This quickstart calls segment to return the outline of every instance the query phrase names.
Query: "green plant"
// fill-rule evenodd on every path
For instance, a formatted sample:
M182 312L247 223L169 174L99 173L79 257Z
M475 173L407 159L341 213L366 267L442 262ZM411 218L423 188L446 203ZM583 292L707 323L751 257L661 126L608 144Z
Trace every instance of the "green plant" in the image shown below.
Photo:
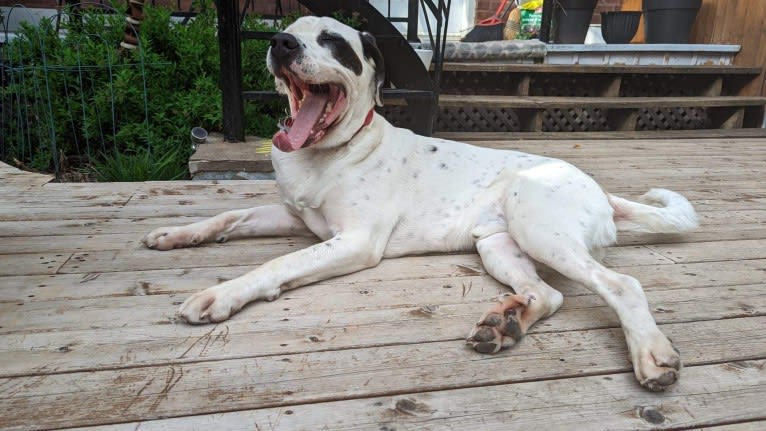
M144 148L135 153L123 153L116 150L110 153L102 154L99 160L91 166L92 173L98 181L107 182L124 182L158 180L175 180L180 179L186 175L186 169L177 163L179 156L180 150L176 149L161 155Z
M357 12L353 12L349 14L346 10L340 10L332 13L332 17L337 20L355 29L360 30L364 29L367 23L367 19L363 17Z
M140 33L140 50L119 50L125 19L121 14L106 14L94 8L81 10L82 19L69 21L66 33L57 33L51 21L42 21L38 26L23 26L17 38L1 48L6 85L0 88L3 106L1 127L0 158L9 161L16 159L36 170L58 170L58 155L75 160L90 160L103 171L109 163L119 160L133 165L122 178L141 177L140 172L160 173L165 170L138 169L139 164L154 161L184 169L190 153L189 130L196 125L213 132L221 131L223 122L221 93L219 87L219 61L215 13L210 0L195 0L195 7L200 13L186 25L171 21L170 9L146 5ZM243 83L247 89L273 89L273 79L266 69L264 60L268 47L268 41L249 41L243 44ZM246 106L246 133L269 137L276 129L276 118L283 115L286 105L282 103L256 104L249 102ZM245 21L246 28L262 30L273 29L256 18L248 17Z

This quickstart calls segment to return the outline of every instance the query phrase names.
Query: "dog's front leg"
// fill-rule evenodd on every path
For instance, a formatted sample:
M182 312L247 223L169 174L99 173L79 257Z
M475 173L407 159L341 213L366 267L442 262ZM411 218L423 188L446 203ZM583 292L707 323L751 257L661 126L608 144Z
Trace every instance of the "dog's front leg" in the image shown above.
M195 246L211 241L222 242L235 238L261 236L309 235L311 233L301 219L293 214L284 205L268 205L246 209L227 211L210 218L194 223L183 226L165 227L154 229L142 239L142 243L148 248L162 250Z
M180 317L190 323L199 323L218 322L228 318L250 302L262 299L273 301L284 291L314 282L349 273L377 265L381 260L386 241L376 241L368 232L340 233L328 240L310 247L275 259L242 276L194 294L181 305L179 312Z

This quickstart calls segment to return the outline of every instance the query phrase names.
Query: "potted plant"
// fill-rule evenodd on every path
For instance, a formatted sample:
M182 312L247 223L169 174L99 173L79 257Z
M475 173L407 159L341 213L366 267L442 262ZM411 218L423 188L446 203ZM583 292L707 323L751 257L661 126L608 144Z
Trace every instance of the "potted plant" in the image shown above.
M690 32L697 14L701 6L702 0L643 0L644 22L644 28L646 43L665 43L684 44L688 43Z
M589 25L590 25L593 13L598 0L556 0L555 2L553 18L555 33L554 39L556 43L571 44L582 44L585 40Z
M605 41L610 44L625 44L629 43L637 32L642 12L638 11L615 11L611 12L601 12L601 29L602 35Z

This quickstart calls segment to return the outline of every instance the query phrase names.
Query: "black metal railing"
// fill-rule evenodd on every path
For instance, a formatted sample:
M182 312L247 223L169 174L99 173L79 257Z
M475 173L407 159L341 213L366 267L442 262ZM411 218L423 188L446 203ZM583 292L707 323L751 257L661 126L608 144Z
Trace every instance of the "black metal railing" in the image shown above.
M413 119L412 129L419 134L431 135L438 104L438 89L451 0L408 0L408 17L393 17L389 12L386 17L365 0L298 0L301 4L313 13L319 15L330 15L334 12L359 13L365 20L365 29L375 36L384 58L397 60L386 62L387 88L383 89L383 99L405 100ZM241 65L241 42L251 39L268 39L274 34L269 32L241 31L242 16L236 1L216 0L218 11L219 44L221 55L221 87L223 95L223 132L226 141L244 141L244 100L268 101L280 98L274 92L252 91L243 91ZM419 9L422 5L426 17L430 13L436 24L432 27L427 19L427 28L434 55L434 76L430 75L428 69L422 67L421 61L409 43L419 40L417 35ZM408 26L406 40L391 22L406 22Z

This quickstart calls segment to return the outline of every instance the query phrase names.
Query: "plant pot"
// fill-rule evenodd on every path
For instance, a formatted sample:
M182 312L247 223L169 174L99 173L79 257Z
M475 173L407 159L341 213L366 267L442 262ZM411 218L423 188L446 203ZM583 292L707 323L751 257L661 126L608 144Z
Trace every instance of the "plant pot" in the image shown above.
M694 21L701 6L703 0L643 0L644 20L644 28L646 43L660 43L687 44Z
M555 42L565 44L581 44L584 42L597 0L557 0L555 4L553 18L555 30Z
M630 11L619 11L615 12L601 12L601 32L605 41L610 44L626 44L630 42L637 32L642 12Z

